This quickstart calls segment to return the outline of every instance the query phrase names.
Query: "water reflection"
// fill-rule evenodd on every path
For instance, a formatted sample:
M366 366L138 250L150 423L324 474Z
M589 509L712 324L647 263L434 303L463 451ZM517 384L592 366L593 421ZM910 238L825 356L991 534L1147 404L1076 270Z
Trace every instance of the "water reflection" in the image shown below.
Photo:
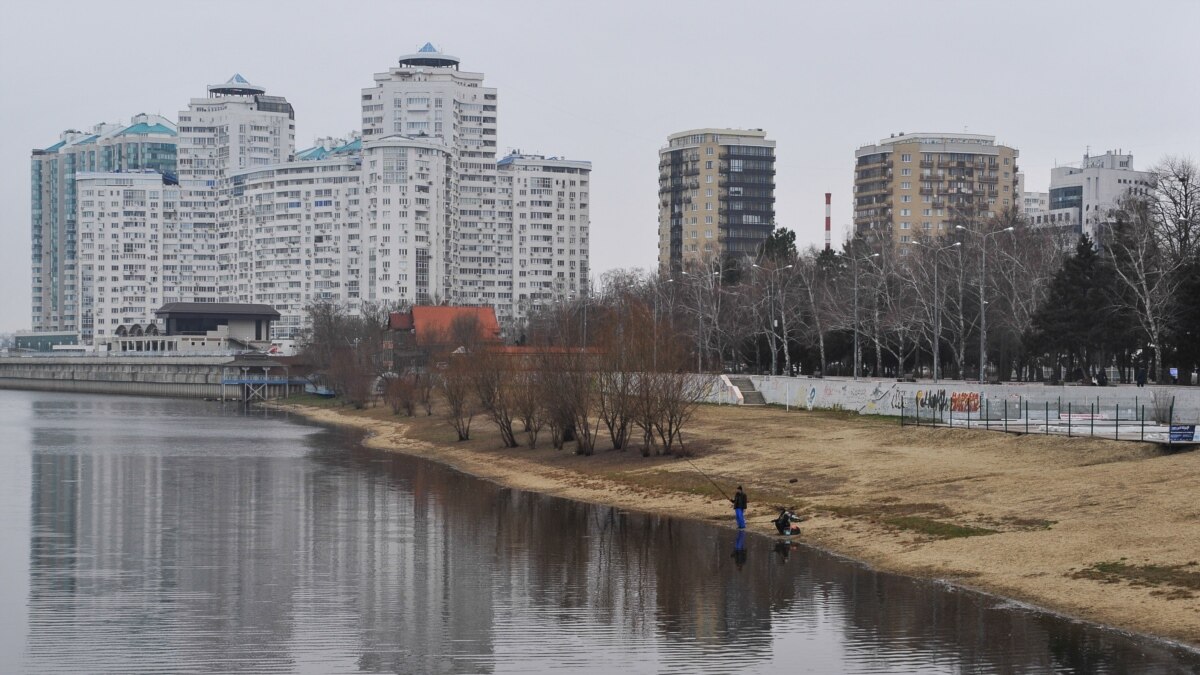
M26 418L0 411L0 421L29 425L31 436L28 636L25 656L11 669L29 672L305 671L314 672L640 672L1184 672L1200 666L1198 655L1006 606L996 600L871 571L838 558L740 532L507 490L418 460L365 451L349 435L302 426L273 415L248 416L208 403L21 393Z

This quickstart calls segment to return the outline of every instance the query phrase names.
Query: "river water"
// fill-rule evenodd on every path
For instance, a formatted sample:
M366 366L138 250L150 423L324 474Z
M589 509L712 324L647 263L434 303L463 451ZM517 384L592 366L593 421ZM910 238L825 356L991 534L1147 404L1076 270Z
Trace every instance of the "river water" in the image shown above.
M1200 653L1063 619L993 598L878 572L826 554L699 523L635 514L497 487L424 461L365 450L351 434L314 427L279 413L249 412L207 402L0 391L4 455L0 475L0 599L0 673L139 672L653 673L908 672L933 673L1178 673L1200 671Z

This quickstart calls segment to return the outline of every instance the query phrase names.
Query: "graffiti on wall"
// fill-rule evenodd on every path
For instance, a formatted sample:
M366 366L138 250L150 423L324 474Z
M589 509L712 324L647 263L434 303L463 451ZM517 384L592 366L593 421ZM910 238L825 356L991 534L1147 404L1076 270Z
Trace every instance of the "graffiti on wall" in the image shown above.
M814 386L810 387L806 397L806 406L809 411L813 410L815 401L817 396L817 388Z
M953 412L978 412L980 408L980 395L976 392L957 392L950 395L950 407Z
M949 398L945 389L931 390L919 390L915 392L915 400L917 407L935 410L941 412L946 410L949 404Z

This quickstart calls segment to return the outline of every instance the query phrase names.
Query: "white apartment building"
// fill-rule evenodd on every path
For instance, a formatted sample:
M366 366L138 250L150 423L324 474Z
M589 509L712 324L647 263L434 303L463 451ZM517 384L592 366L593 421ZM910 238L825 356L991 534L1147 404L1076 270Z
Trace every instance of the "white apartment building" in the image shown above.
M367 298L373 301L402 302L423 304L444 302L452 296L451 270L446 263L453 226L453 150L436 139L410 137L394 133L365 142L363 148L364 233L367 255Z
M82 205L76 190L76 176L82 172L155 171L173 181L176 168L176 129L174 123L157 115L139 114L128 123L100 123L86 131L68 130L63 132L57 144L31 152L31 327L36 332L90 329L93 319L81 309L82 300L77 283L79 278L78 255L79 236L77 220L80 210L91 210Z
M236 220L231 201L229 180L233 172L281 163L289 159L295 151L294 111L285 98L267 95L265 88L251 84L238 73L224 83L209 86L207 98L192 98L187 109L180 112L178 166L180 186L182 190L180 220L197 250L215 254L216 269L211 279L207 277L208 270L193 269L193 286L206 288L205 302L249 294L254 263L251 253L251 240L245 229L225 226Z
M499 187L498 198L502 220L512 219L513 233L481 234L478 240L467 239L474 233L464 233L460 242L460 254L469 255L471 246L494 250L501 257L513 256L514 263L510 271L515 284L512 292L501 291L494 302L501 325L514 325L524 321L531 311L559 300L580 296L586 291L589 277L589 238L590 234L589 201L591 162L513 152L498 162ZM463 283L470 283L468 274Z
M80 240L78 282L82 321L76 328L85 342L113 336L119 325L148 322L153 319L154 311L167 301L164 292L177 293L176 273L164 274L164 251L173 231L165 223L173 223L178 204L179 187L165 184L161 174L148 170L144 172L83 172L76 176L79 199L78 228ZM177 270L178 262L173 251L170 267Z
M507 327L539 305L585 292L588 280L590 162L515 153L496 163L496 90L482 86L483 74L459 71L457 59L425 46L376 79L362 94L362 137L321 139L315 147L295 153L292 105L237 75L195 99L179 115L178 130L166 120L141 115L130 128L115 124L34 152L34 325L43 331L65 315L86 341L112 335L118 325L151 323L159 306L174 302L271 304L282 316L272 326L272 340L294 339L303 327L307 306L314 301L339 302L355 312L364 301L493 305ZM103 162L88 154L61 156L67 145L92 143L106 134L124 135ZM75 219L84 224L86 266L75 266ZM70 214L70 232L47 222L66 223ZM87 194L75 200L76 181Z
M447 191L451 208L447 211L443 237L430 239L427 251L431 279L469 279L471 284L444 284L440 299L456 304L471 305L493 304L501 293L512 293L512 278L502 272L513 265L512 255L504 256L471 243L472 250L459 251L459 243L482 241L484 236L511 235L511 223L499 220L496 205L496 124L498 99L496 89L483 86L483 73L460 71L458 57L442 54L428 43L416 53L400 57L398 65L374 76L375 86L362 90L363 142L398 134L418 140L423 136L446 147L449 152ZM417 300L417 295L401 296L394 285L379 285L380 300Z
M1117 150L1098 156L1084 155L1080 164L1052 168L1046 212L1034 216L1030 221L1037 226L1053 227L1077 237L1085 233L1098 245L1103 238L1105 226L1111 222L1110 212L1127 192L1144 194L1152 183L1152 173L1133 170L1133 154L1125 154Z
M1048 208L1049 196L1049 192L1023 191L1022 193L1021 212L1024 217L1029 220L1046 212Z
M483 85L483 73L461 71L458 57L442 54L428 43L417 52L401 57L397 66L374 76L375 86L362 90L366 214L364 225L374 271L368 274L372 299L411 302L447 301L455 305L493 305L503 326L522 319L532 306L583 292L587 285L588 263L590 163L517 153L496 163L498 91ZM408 185L400 185L401 163L406 161ZM397 174L390 183L384 178L389 170Z
M272 305L282 316L271 325L271 340L295 340L303 326L307 305L314 301L342 303L355 312L361 299L360 284L366 269L361 227L361 141L326 138L313 147L297 153L294 161L231 172L229 179L229 219L222 218L223 240L231 242L241 268L246 267L247 283L237 292L221 298L223 302Z

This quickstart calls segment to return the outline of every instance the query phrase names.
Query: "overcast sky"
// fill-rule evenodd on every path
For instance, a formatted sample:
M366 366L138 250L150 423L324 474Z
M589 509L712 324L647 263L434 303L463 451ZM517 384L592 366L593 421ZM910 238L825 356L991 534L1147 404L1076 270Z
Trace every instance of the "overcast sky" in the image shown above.
M897 132L944 131L988 134L1019 149L1028 190L1045 190L1054 163L1078 162L1089 145L1093 152L1121 148L1134 154L1136 168L1146 168L1167 153L1200 158L1200 2L845 2L571 1L429 2L59 2L40 0L0 8L0 224L5 236L0 252L0 332L30 327L29 151L55 144L61 131L148 112L175 118L190 99L236 72L293 103L296 113L298 148L318 138L360 128L360 90L404 55L430 42L499 89L498 147L593 161L591 200L592 267L598 273L617 267L652 268L656 261L657 151L670 133L698 127L764 128L777 143L777 220L806 244L823 240L823 194L833 192L834 243L844 238L850 220L854 149Z

